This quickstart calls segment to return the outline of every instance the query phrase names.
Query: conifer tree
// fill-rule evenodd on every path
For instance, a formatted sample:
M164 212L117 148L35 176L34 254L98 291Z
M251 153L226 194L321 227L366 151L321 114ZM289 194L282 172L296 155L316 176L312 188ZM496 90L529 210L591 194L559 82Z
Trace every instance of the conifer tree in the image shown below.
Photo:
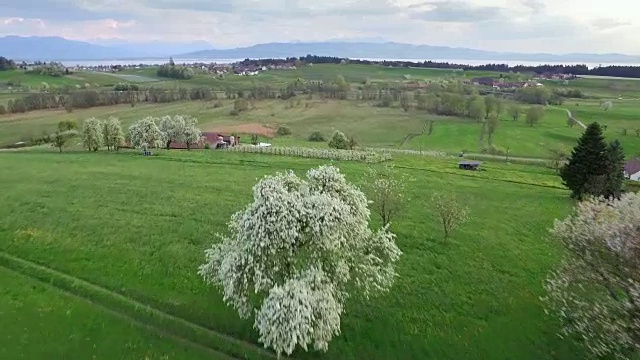
M619 141L615 140L608 147L607 155L609 164L606 193L604 194L607 198L612 197L619 199L623 190L624 178L624 171L625 155L622 147Z
M606 194L606 187L609 165L607 146L602 133L602 129L598 123L592 123L587 128L585 132L579 140L577 145L573 150L570 158L568 164L563 167L560 174L564 184L572 191L572 197L582 199L587 195L601 196Z

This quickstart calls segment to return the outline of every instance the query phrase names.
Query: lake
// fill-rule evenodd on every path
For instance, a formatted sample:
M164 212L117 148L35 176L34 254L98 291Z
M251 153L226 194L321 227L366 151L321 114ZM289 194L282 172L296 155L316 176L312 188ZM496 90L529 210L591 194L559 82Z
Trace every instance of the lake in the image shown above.
M528 61L481 60L443 59L386 59L364 58L359 60L382 61L382 60L395 61L420 62L430 60L436 62L445 62L459 64L465 64L474 66L488 64L506 64L510 66L522 65L527 66L536 66L545 64L552 65L586 65L590 68L615 65L620 66L639 66L640 64L636 63L600 63L578 62L550 62ZM167 62L167 59L133 59L131 60L73 60L61 61L63 65L68 67L77 66L87 66L132 65L159 65ZM227 64L241 61L245 59L223 59L203 58L199 59L179 58L173 58L176 64L200 62L203 63L212 63Z

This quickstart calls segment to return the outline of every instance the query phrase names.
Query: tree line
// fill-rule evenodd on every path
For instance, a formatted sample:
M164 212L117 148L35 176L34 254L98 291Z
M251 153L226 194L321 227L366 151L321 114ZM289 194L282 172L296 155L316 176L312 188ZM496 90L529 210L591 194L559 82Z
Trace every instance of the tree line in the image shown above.
M424 61L393 61L385 60L377 61L371 60L351 59L327 56L307 55L298 58L292 57L285 60L279 59L245 59L242 63L256 65L279 61L284 63L299 62L306 64L312 63L319 64L339 64L347 62L352 64L373 65L378 65L396 67L408 67L429 68L450 69L487 71L504 72L530 72L540 74L547 73L606 76L621 77L640 78L640 66L620 66L614 65L594 68L590 69L587 65L583 64L579 65L554 65L546 64L534 66L498 64L471 65L446 62Z
M14 61L1 56L0 57L0 71L3 71L12 70L16 68L16 65Z

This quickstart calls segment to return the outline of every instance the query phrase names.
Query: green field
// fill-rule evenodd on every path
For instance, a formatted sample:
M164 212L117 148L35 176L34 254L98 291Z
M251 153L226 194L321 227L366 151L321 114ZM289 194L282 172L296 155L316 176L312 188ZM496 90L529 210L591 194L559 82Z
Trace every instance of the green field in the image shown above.
M334 130L340 130L353 137L363 146L445 151L452 153L465 152L476 153L480 151L479 139L481 125L472 120L430 115L414 110L406 112L396 106L391 108L380 108L364 101L311 100L301 98L293 101L272 100L255 102L254 108L237 116L229 115L233 107L233 101L187 102L176 102L165 104L141 103L132 108L128 105L95 108L68 113L63 110L48 110L0 116L0 144L25 140L52 132L60 120L73 120L79 123L90 117L105 118L109 116L118 116L125 126L146 116L156 116L186 114L198 117L202 130L233 130L236 126L242 134L248 124L258 127L262 126L274 129L281 125L290 126L294 135L269 140L269 142L310 146L327 146L305 141L311 132L320 131L328 138ZM503 151L510 149L512 156L545 158L550 156L550 149L569 151L583 131L579 126L568 128L566 112L561 109L549 108L541 122L532 127L526 124L523 117L517 122L503 114L494 138L494 146ZM577 100L562 106L571 110L577 118L586 123L594 121L607 125L606 137L610 140L619 139L629 156L640 154L640 139L635 131L640 129L640 121L637 117L640 102L631 100L613 100L614 106L610 111L601 110L597 100ZM427 121L435 121L432 135L421 134Z
M38 90L44 81L50 86L81 85L89 84L93 87L112 86L119 81L115 78L104 74L88 72L80 72L65 76L56 77L45 75L27 73L23 70L12 70L8 71L0 71L0 91L6 90L11 86L6 83L11 82L15 84L11 87L15 89L29 87Z
M555 218L565 216L572 205L558 178L548 169L527 166L487 164L486 172L470 173L457 170L455 160L400 156L393 162L412 179L406 193L411 200L407 210L393 226L403 255L398 268L399 277L390 293L370 301L352 299L342 322L342 334L331 343L328 354L295 353L294 358L361 359L423 358L428 359L580 359L584 355L555 335L558 328L554 320L545 316L540 301L543 279L559 257L558 246L548 239L548 230ZM251 199L251 187L259 177L289 168L299 173L324 161L219 152L160 152L160 156L146 158L134 153L96 153L6 152L0 155L0 187L12 190L1 192L0 260L8 255L26 260L107 289L106 296L91 296L95 304L121 311L127 307L108 299L116 293L182 319L253 344L258 339L250 321L242 321L195 272L216 231L224 231L226 220ZM62 351L84 359L95 355L97 359L139 358L146 353L199 358L195 351L169 341L155 347L156 338L126 327L119 319L110 319L87 304L78 305L68 316L57 312L47 317L37 317L44 301L48 309L67 309L75 306L73 302L60 303L61 294L52 290L41 290L38 296L20 297L33 292L29 281L14 276L2 277L2 288L12 288L9 296L2 294L3 309L17 307L39 320L31 323L26 315L15 320L0 317L1 336L22 336L18 328L34 333L61 328L60 317L68 324L87 323L87 318L98 319L73 331L74 337L97 339L108 334L108 342L95 349L82 339L62 345L51 338L35 347L36 335L27 344L12 344L6 352L21 351L35 359L58 355ZM439 225L428 205L432 191L455 190L470 208L472 217L448 243L442 243ZM214 349L225 348L219 341L205 341L195 333L134 313L143 322ZM350 180L359 184L367 166L357 163L336 163ZM91 294L80 284L69 287L62 281L60 286L85 298ZM37 278L40 270L31 267L17 268L23 275ZM227 351L255 353L250 346L239 345ZM5 259L0 264L16 267ZM72 336L58 331L55 336Z
M35 280L0 267L0 276L3 290L0 294L0 320L2 341L0 345L0 359L49 359L63 357L69 359L106 359L225 359L208 351L195 349L170 338L154 334L146 328L83 299L72 296Z

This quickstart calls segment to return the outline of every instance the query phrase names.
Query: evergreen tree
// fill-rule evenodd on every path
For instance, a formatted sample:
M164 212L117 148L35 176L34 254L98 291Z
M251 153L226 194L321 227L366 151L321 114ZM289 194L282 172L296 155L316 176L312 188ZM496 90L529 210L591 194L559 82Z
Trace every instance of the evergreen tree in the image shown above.
M605 195L607 186L605 179L608 174L609 164L607 146L604 139L600 125L597 123L592 123L587 128L585 132L579 140L577 145L573 150L570 158L568 164L563 167L560 174L564 184L572 191L572 197L582 199L585 195L589 194L597 196Z
M607 150L607 155L609 164L606 193L604 195L607 197L612 197L619 199L622 193L624 181L624 174L625 154L619 141L616 140L610 144Z

